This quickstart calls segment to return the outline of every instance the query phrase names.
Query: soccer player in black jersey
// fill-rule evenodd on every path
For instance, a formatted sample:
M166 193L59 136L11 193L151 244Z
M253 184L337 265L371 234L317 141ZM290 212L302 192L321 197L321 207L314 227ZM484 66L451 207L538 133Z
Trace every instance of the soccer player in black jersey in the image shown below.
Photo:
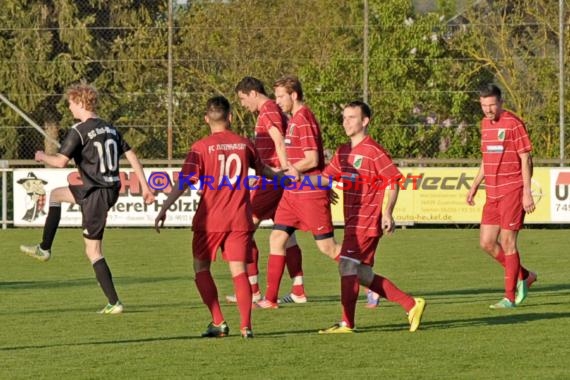
M117 314L123 312L123 306L119 300L112 279L111 272L102 253L102 240L108 211L117 201L121 185L119 175L119 158L124 154L138 177L144 201L148 204L154 202L154 196L148 185L141 165L136 155L116 128L97 116L96 109L98 94L95 88L84 82L70 86L66 93L70 110L75 118L80 121L71 128L56 155L49 155L40 150L35 153L35 160L51 166L61 168L66 167L70 159L74 160L81 176L82 184L56 188L50 193L49 209L44 228L42 242L37 245L19 247L22 252L41 261L50 260L52 244L61 218L61 202L81 205L83 234L86 254L93 266L97 280L108 300L108 305L99 312L103 314Z

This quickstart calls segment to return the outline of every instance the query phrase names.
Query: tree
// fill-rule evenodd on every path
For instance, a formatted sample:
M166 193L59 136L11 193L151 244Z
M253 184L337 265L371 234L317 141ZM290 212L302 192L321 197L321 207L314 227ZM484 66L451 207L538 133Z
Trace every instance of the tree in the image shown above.
M479 122L481 115L475 91L479 83L494 80L504 88L508 105L527 120L537 155L544 157L557 157L558 145L557 38L557 8L555 2L546 0L489 0L456 16L456 1L438 0L438 13L418 13L409 0L369 0L369 101L375 114L369 131L397 158L474 158L479 156ZM363 0L332 2L328 0L285 0L277 2L263 0L217 1L203 0L175 7L173 36L174 74L174 158L183 158L190 145L208 132L203 126L204 103L209 96L223 94L234 103L234 130L244 135L253 135L254 116L235 103L234 86L245 74L263 79L270 94L274 80L287 73L300 76L308 103L321 123L326 148L333 149L346 140L340 118L343 104L363 97ZM62 94L66 86L83 78L95 84L102 92L100 115L119 127L143 158L166 158L168 20L166 0L4 0L0 33L0 90L42 125L68 126L73 123ZM43 138L29 128L0 128L0 154L6 158L32 158L33 150L43 147ZM0 122L5 126L24 125L17 114L1 105Z
M193 113L177 113L177 118L182 125L202 125L202 109L207 97L216 94L223 94L232 98L235 84L245 75L255 76L264 81L267 91L271 93L273 81L285 74L294 74L300 76L307 94L307 101L310 107L328 102L327 95L318 82L320 70L324 70L333 62L341 62L343 56L353 54L353 30L355 19L355 10L361 7L361 1L352 0L332 7L330 1L320 0L269 2L261 0L244 0L233 2L203 2L195 4L178 17L180 43L177 47L177 86L180 90L179 110L199 110ZM252 116L240 107L234 107L234 126L241 134L252 134L254 122ZM331 104L321 107L317 106L315 110L319 119L329 121L331 113ZM186 131L187 140L192 140L202 135L206 131L193 128ZM338 93L333 77L329 77L331 88ZM328 130L329 124L325 121L323 129ZM350 31L348 38L344 31Z
M474 62L474 69L478 71L479 75L492 78L504 91L507 107L515 111L526 121L536 154L540 157L549 158L558 156L558 67L557 53L558 47L558 5L556 1L542 0L523 0L516 2L505 0L495 0L484 3L463 14L465 22L462 32L455 33L450 40L452 47ZM566 52L566 62L568 57L568 42Z
M164 59L165 55L164 1L139 1L119 0L111 2L100 0L87 0L79 2L71 0L62 0L55 2L47 0L24 1L18 0L5 0L0 18L3 28L0 34L1 57L5 64L0 67L0 92L8 95L12 101L41 125L72 125L72 121L63 98L63 91L69 84L84 79L95 84L103 92L99 113L111 122L124 122L134 126L124 130L135 146L143 148L151 139L137 139L135 135L137 119L131 115L136 114L147 120L161 110L148 105L161 104L153 99L131 99L141 93L147 96L165 83ZM18 150L4 146L3 150L14 158L32 158L34 150L42 148L43 139L32 129L19 129L15 140L14 129L4 129L0 135L0 143L7 138L17 142ZM12 110L0 114L0 122L7 126L24 124ZM142 156L154 153L143 149ZM144 131L152 131L152 126Z

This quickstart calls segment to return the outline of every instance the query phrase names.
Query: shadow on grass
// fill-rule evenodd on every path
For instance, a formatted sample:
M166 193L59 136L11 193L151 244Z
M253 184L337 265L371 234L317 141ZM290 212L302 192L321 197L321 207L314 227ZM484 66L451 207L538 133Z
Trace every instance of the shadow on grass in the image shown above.
M464 296L479 295L487 293L493 293L502 292L502 289L498 287L493 288L479 288L459 289L455 289L435 291L429 291L417 293L423 297L430 297L453 296ZM539 283L531 288L530 291L531 294L539 294L543 292L549 292L553 291L557 292L566 291L570 291L570 283L564 283L543 285Z
M536 313L514 314L466 319L461 319L438 321L431 322L427 321L422 322L419 332L429 330L445 330L455 328L475 327L480 326L507 325L537 321L559 319L570 318L570 312L566 313ZM409 328L408 324L404 322L403 323L386 325L368 326L362 327L357 325L357 334L371 332L407 332ZM263 333L256 333L256 337L267 337L265 338L284 336L306 335L308 334L313 335L318 333L318 329L313 329L309 330L298 330L278 331ZM325 334L328 336L337 334ZM353 334L345 334L349 336Z
M491 311L489 312L508 313L506 314L482 317L463 319L456 319L433 321L423 321L420 330L446 329L485 326L506 325L527 323L537 321L561 319L570 318L570 312L555 313L551 312L541 313L528 313L518 314L515 310L511 311L504 310L500 311ZM407 329L407 324L390 324L392 325L372 326L358 329L363 332L370 331L401 331Z
M126 306L128 314L152 313L156 313L158 309L162 310L177 309L181 309L185 310L192 309L203 309L205 305L190 300L174 303L169 303L137 304L133 305L127 304ZM88 316L97 316L96 308L76 307L67 307L63 308L55 308L32 310L17 310L13 309L0 311L0 315L21 315L25 316L34 315L45 315L62 313L71 314L84 314ZM110 316L101 315L100 318L107 318Z
M466 319L456 319L450 320L429 322L424 321L421 326L420 332L428 330L445 330L453 328L458 328L484 326L507 325L536 321L562 319L570 317L570 312L564 313L532 313L500 315L495 316ZM0 347L0 351L13 351L33 349L49 349L59 347L71 347L92 346L112 344L137 344L141 343L175 341L192 340L205 340L203 337L197 336L185 335L181 336L145 338L133 339L111 340L91 342L65 343L60 343L40 345L33 345L6 347ZM256 338L267 338L289 336L314 335L318 333L318 329L304 329L299 330L275 331L255 334ZM386 325L378 326L358 327L358 333L375 332L406 332L408 329L408 323ZM241 339L240 335L232 335L228 338L237 338Z
M119 344L134 344L152 342L159 342L183 340L193 340L197 339L201 340L205 339L199 336L174 336L172 337L141 338L137 339L109 340L104 341L69 343L60 343L40 345L17 346L11 347L0 347L0 351L12 351L32 349L42 349L46 348L49 349L59 347L72 347L89 346L106 345L110 344L114 345Z
M416 296L426 298L426 300L449 299L454 299L453 303L472 302L471 296L482 297L486 295L494 295L488 300L494 300L496 294L499 298L503 293L503 289L498 286L493 288L479 288L457 289L430 291L421 291L413 294ZM547 296L544 294L554 292L557 294L548 294L549 297L555 295L566 295L570 293L570 283L562 283L558 284L540 285L530 288L530 294L533 298L540 295ZM309 303L340 303L340 294L336 295L309 296ZM382 306L395 305L382 298L381 303ZM361 290L359 299L363 299L365 293ZM295 304L286 304L280 306L284 307L295 306ZM463 301L459 300L461 296L470 297Z
M19 281L0 282L0 290L7 290L52 289L68 288L87 286L91 286L97 283L94 277L86 278L62 280ZM193 276L161 277L114 277L113 278L116 284L122 285L143 284L150 284L154 283L189 280L189 282L193 280Z

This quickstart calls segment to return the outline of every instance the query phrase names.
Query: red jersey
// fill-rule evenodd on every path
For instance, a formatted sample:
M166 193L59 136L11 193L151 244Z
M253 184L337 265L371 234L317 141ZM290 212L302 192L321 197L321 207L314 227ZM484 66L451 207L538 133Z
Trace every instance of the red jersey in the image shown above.
M261 172L263 165L253 145L249 140L229 131L215 133L194 143L184 163L181 174L195 184L201 180L203 184L203 191L199 205L193 220L192 230L197 231L218 232L241 231L254 231L249 191L247 186L248 168L254 168L257 172Z
M373 140L370 136L366 136L357 146L351 148L351 143L344 144L339 147L330 163L324 170L322 175L331 177L337 181L343 180L339 186L343 186L345 234L353 234L365 236L382 236L381 222L382 218L382 205L385 191L384 187L390 189L389 180L395 181L402 177L402 173L395 166L390 156L383 147Z
M276 168L280 168L281 164L277 155L274 142L269 133L270 128L274 127L278 129L282 136L285 134L285 130L287 123L287 119L277 104L272 100L268 100L262 105L257 118L257 122L255 128L255 146L263 162L267 165Z
M303 106L289 119L285 139L287 157L291 164L295 164L305 158L305 151L313 150L318 152L318 158L319 162L317 166L302 173L306 175L319 174L324 167L324 154L321 133L319 125L314 115L307 106ZM290 194L301 195L307 197L322 196L326 190L321 190L315 187L297 185L294 190L285 190L284 195Z
M481 145L486 191L487 198L494 199L499 198L523 186L521 166L521 162L519 154L529 152L533 149L525 126L522 120L512 113L504 110L500 113L498 121L490 120L486 118L482 120L481 125L482 136Z

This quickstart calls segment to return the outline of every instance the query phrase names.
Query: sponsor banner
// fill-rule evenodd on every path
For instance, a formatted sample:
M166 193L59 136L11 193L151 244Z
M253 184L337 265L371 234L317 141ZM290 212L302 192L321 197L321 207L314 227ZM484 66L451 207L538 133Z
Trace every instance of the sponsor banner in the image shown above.
M400 190L399 197L394 216L398 223L440 223L444 224L479 223L485 199L484 185L480 188L475 199L476 205L472 207L466 204L466 196L477 173L479 168L399 168L406 178L403 183L404 189ZM55 188L77 183L79 179L77 171L73 169L37 169L15 169L13 175L14 187L14 222L16 226L43 226L48 208L49 193ZM179 168L149 168L144 170L147 178L152 178L154 188L162 188L157 193L156 200L151 206L144 204L136 175L129 168L120 172L122 185L119 199L114 207L109 211L108 226L153 226L155 218L178 176ZM570 222L570 169L534 168L532 189L537 208L535 212L524 219L526 223ZM189 189L171 208L167 215L166 226L190 226L199 202L197 191ZM61 226L80 226L82 221L79 207L63 204ZM342 192L335 183L332 187L339 196L339 202L332 207L333 223L338 226L343 224ZM261 225L270 226L271 221L264 221Z
M551 169L550 183L551 191L551 199L550 204L551 220L555 222L570 222L570 168L561 168L557 169Z
M551 168L533 168L533 176L531 182L531 189L534 201L537 209L531 214L525 216L525 223L549 223L553 222L549 208L549 205L551 201L551 188L550 184Z
M43 226L47 215L49 195L53 189L79 183L79 175L76 169L37 169L15 169L13 175L14 203L14 225L19 226ZM171 185L178 177L179 168L151 168L144 170L146 178L152 177L156 182L165 181L164 189L156 193L156 199L154 203L149 205L145 204L142 197L137 176L133 171L125 170L120 172L121 184L120 196L116 204L109 212L107 220L107 226L154 226L154 220L168 194L172 190L166 179L167 175ZM199 197L196 190L189 190L171 206L167 216L165 226L190 226L195 212L199 203ZM81 226L81 214L80 207L62 203L62 211L61 226Z
M484 184L480 186L475 198L475 206L471 206L466 203L467 194L479 169L475 168L415 168L399 168L407 180L403 181L405 189L400 189L398 201L394 213L395 220L400 223L455 223L459 224L468 223L480 223L483 206L485 202L485 195ZM550 223L549 197L548 190L550 168L535 168L532 183L532 188L534 199L537 204L536 212L525 217L525 223Z

